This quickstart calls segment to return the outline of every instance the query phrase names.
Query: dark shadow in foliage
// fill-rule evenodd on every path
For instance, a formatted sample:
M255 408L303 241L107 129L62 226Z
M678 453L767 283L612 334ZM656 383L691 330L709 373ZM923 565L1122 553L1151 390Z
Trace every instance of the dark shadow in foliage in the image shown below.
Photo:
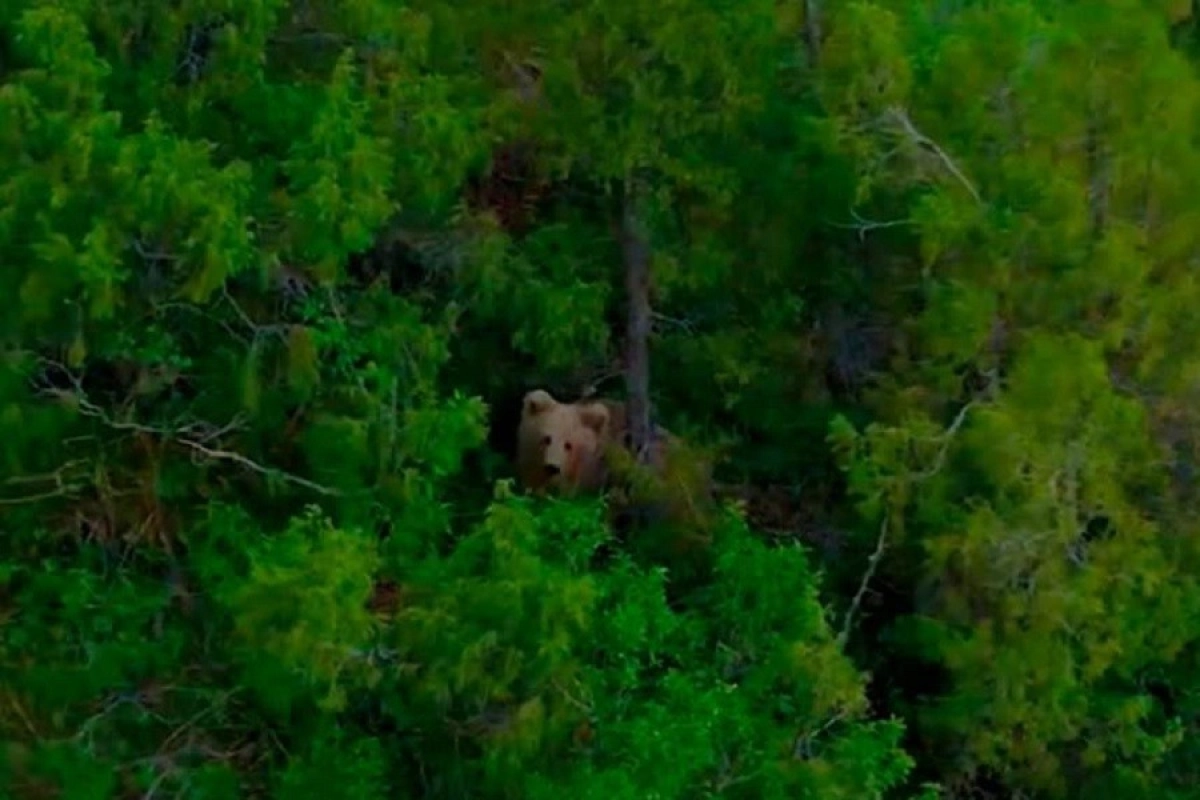
M349 255L346 270L348 278L364 288L382 282L394 293L405 294L415 291L429 281L430 273L415 247L399 236L383 237L367 250Z
M823 370L828 388L835 398L850 401L857 399L861 390L871 382L872 376L885 367L895 345L893 333L884 321L872 320L868 310L851 311L834 304L822 316L817 339L820 350L825 356Z
M8 74L17 70L19 66L16 62L16 53L13 46L12 33L7 27L0 26L0 80L4 79Z
M1177 693L1165 679L1147 679L1142 684L1147 694L1156 701L1162 718L1168 720L1173 718L1177 715L1178 707Z
M495 215L501 228L515 239L519 239L530 231L542 216L542 206L550 184L539 166L535 144L528 142L514 142L498 148L493 154L491 161L483 171L469 177L464 192L468 207L475 213L489 212Z
M209 65L215 46L216 38L228 23L224 18L218 17L206 22L188 24L184 30L180 44L174 79L176 85L185 86L195 83L202 79Z
M859 650L878 653L887 652L886 664L860 654L854 660L871 675L866 687L867 700L877 718L887 718L893 715L907 719L922 706L946 695L953 688L952 676L942 663L926 660L905 651L903 647L892 650L895 644L880 625L871 623L868 616L860 625ZM924 783L937 781L943 777L944 751L936 742L930 742L920 737L918 728L909 726L902 740L904 751L916 757L917 767L905 786L915 790ZM877 605L905 604L902 593L885 588L877 594Z
M92 358L79 373L73 373L63 365L47 361L33 378L30 389L36 394L60 398L75 397L86 399L89 403L103 407L129 406L130 400L140 395L139 388L153 385L158 387L158 392L146 393L141 399L148 405L160 403L166 398L174 400L195 400L199 389L183 373L137 363L133 360Z
M1112 523L1111 519L1105 515L1097 515L1088 519L1083 529L1081 536L1082 541L1086 543L1109 540L1116 535L1116 530Z
M1172 24L1169 31L1169 39L1173 47L1193 57L1200 53L1200 0L1192 0L1190 14L1184 18Z

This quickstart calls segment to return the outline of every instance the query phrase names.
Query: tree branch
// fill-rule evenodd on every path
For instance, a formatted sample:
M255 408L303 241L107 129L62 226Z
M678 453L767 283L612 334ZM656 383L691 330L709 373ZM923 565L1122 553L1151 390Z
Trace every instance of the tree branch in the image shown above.
M853 223L827 222L830 226L857 231L860 241L865 240L867 232L876 230L913 225L912 219L901 219L881 221L869 220L861 216L853 207L849 212L854 221Z
M86 472L86 463L80 460L71 460L53 472L42 474L10 477L4 481L4 485L31 485L53 483L54 488L48 488L28 495L0 498L0 506L11 506L36 503L44 500L67 496L85 487L86 483L76 479L68 480L66 475L74 469L83 468Z
M834 714L817 729L805 732L797 736L793 746L793 759L807 759L813 756L813 745L817 739L838 723L844 720L847 715L845 711L839 711Z
M886 515L881 525L875 548L868 560L867 567L862 576L857 590L844 617L843 624L836 641L838 649L843 649L847 643L853 623L869 585L875 574L882 559L886 548L888 529L888 519Z
M943 467L952 441L965 422L970 411L975 407L977 401L972 401L963 405L950 425L940 437L942 444L938 451L933 463L928 469L916 474L913 478L913 482L922 482L931 478L938 474Z
M888 112L888 116L892 118L899 126L902 131L913 143L935 155L952 175L961 183L978 203L983 204L981 195L952 158L934 141L918 130L905 110L898 107L892 107Z
M320 494L328 496L340 496L341 491L321 485L309 480L275 468L262 465L236 452L209 448L199 442L181 438L175 440L201 455L214 459L227 460L232 461L267 477L275 477L309 489Z
M241 416L235 416L230 422L223 426L201 421L190 422L174 428L167 428L149 425L134 421L125 421L113 419L100 407L88 400L82 389L79 379L62 366L55 364L68 375L75 387L74 391L52 388L42 389L44 395L73 404L81 415L94 418L110 429L141 433L177 443L193 451L194 459L203 456L211 459L231 461L267 477L274 477L326 496L340 496L342 492L279 469L261 464L239 453L212 447L210 443L240 427L242 423Z
M875 548L868 560L867 567L860 581L859 586L845 615L842 627L837 639L838 648L843 648L848 640L854 619L859 610L862 601L876 572L886 550L889 529L887 511L880 527ZM951 444L965 422L970 411L977 403L976 399L964 404L946 430L940 435L941 445L934 459L934 463L927 469L912 476L912 483L920 483L937 475L943 467Z

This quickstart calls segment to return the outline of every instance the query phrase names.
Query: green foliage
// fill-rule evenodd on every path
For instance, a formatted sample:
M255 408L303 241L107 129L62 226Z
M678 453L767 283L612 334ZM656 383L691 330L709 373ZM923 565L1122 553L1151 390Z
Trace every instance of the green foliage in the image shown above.
M293 674L306 684L329 688L321 704L336 710L345 703L340 686L343 674L354 668L355 654L370 642L374 622L366 607L378 561L375 542L365 534L334 529L328 522L317 517L315 508L265 545L249 552L250 570L243 580L212 588L231 619L235 656L246 672L241 681L250 689L270 696L282 691L284 675ZM239 531L238 539L253 541L253 529Z
M1181 0L985 3L672 0L655 6L596 0L571 4L384 2L10 0L0 13L0 481L0 797L684 798L1082 796L1182 798L1195 794L1200 598L1197 232L1198 19ZM538 501L511 490L510 402L534 386L610 395L625 333L620 203L629 198L649 239L653 278L652 394L657 418L681 438L675 462L646 486L671 509L649 529L617 525L619 495Z
M491 506L487 516L438 567L416 568L404 582L410 600L398 613L391 644L397 661L411 666L397 673L396 698L406 698L405 716L443 715L456 722L449 734L485 747L478 762L450 760L439 766L476 792L550 797L576 791L587 796L679 796L719 791L750 797L787 795L811 790L825 796L875 796L905 776L911 764L898 750L899 724L865 721L861 679L837 648L825 622L811 573L801 550L774 551L757 542L736 516L726 521L710 591L679 608L671 607L665 570L618 557L599 569L593 558L612 539L595 503L554 503L546 507L510 499ZM797 762L791 754L801 740L812 750ZM427 742L424 754L452 752ZM763 581L777 569L785 581ZM865 772L849 765L873 764Z

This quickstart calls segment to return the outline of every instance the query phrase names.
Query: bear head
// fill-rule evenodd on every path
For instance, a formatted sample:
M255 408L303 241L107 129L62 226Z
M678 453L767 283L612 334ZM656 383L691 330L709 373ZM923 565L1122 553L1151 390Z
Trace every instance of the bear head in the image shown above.
M603 488L606 478L605 453L610 435L611 413L603 402L560 403L546 391L538 389L525 394L518 434L518 472L522 484L532 491L571 494L580 491L595 491Z

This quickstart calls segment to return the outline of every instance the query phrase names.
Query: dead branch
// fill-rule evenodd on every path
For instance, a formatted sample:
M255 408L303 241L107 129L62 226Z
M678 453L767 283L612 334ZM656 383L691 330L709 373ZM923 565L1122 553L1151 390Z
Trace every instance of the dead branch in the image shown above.
M16 694L6 690L1 696L8 700L9 707L14 711L21 722L34 741L41 741L44 737L38 730L28 712Z
M226 333L249 348L254 343L233 328L229 323L208 312L199 306L184 302L167 302L158 304L154 307L159 311L165 311L179 309L203 318L221 327Z
M506 66L510 73L516 95L520 102L527 105L534 105L542 99L542 68L534 61L517 59L511 52L505 51L502 56Z
M888 518L885 511L885 516L880 528L875 548L868 560L867 567L860 581L859 586L845 615L842 627L837 639L838 647L843 648L848 640L855 616L883 557L887 546ZM934 459L934 463L927 469L912 476L911 482L920 483L937 475L943 468L950 446L965 422L969 413L978 403L973 399L962 407L946 430L938 438L942 444Z
M950 425L940 437L941 445L935 457L934 462L928 469L916 474L913 478L913 482L922 482L931 478L938 474L943 467L952 441L965 422L969 412L975 407L977 401L972 401L965 404L959 411Z
M554 680L551 685L566 699L569 704L573 706L578 710L590 716L595 712L592 704L578 698L573 694L558 680Z
M70 495L86 487L86 482L76 478L68 480L67 474L87 465L81 460L71 460L53 472L33 475L15 476L8 478L4 481L5 485L22 485L26 486L51 483L54 488L46 488L28 495L0 498L0 506L11 506L36 503L41 501Z
M580 399L592 398L598 394L600 386L614 379L623 377L625 373L623 365L618 359L614 364L607 365L584 374L579 380L581 387L579 394Z
M687 319L671 317L658 312L652 312L651 317L654 322L662 323L664 325L676 327L689 334L694 334L696 329L694 323Z
M911 142L933 154L945 167L967 190L977 203L984 204L981 195L952 158L935 142L917 129L906 111L899 107L892 107L888 111L886 116L892 119Z
M236 452L209 448L198 442L186 439L177 439L178 442L209 458L232 461L259 473L266 477L275 477L327 496L341 496L340 491L278 469L262 465Z
M292 326L288 324L273 324L267 325L254 322L229 291L227 286L223 285L221 288L222 298L233 310L246 327L253 331L255 340L264 335L275 335L285 339Z
M887 542L888 526L888 519L886 515L881 525L875 548L868 560L867 567L860 581L858 588L844 617L843 624L836 641L839 649L843 649L847 643L854 620L885 551Z
M149 425L135 421L115 420L100 407L87 399L82 389L79 379L62 365L55 365L67 374L75 387L73 391L51 388L43 389L42 394L74 406L81 415L93 418L110 429L140 433L176 443L191 449L196 460L201 456L211 459L231 461L266 477L274 477L326 496L341 496L340 491L273 467L261 464L240 453L208 446L214 441L241 427L243 421L240 414L223 426L203 421L193 421L171 428Z
M911 219L902 219L882 221L869 220L861 216L853 207L849 213L855 222L847 223L827 222L830 226L857 231L860 241L865 241L866 233L871 231L905 226L914 224Z
M816 740L838 723L846 718L846 711L839 711L815 730L805 732L797 736L793 746L793 759L807 759L813 756L812 747Z
M68 496L84 488L84 484L69 484L56 489L22 496L6 498L0 498L0 506L10 506L30 504L52 499Z

